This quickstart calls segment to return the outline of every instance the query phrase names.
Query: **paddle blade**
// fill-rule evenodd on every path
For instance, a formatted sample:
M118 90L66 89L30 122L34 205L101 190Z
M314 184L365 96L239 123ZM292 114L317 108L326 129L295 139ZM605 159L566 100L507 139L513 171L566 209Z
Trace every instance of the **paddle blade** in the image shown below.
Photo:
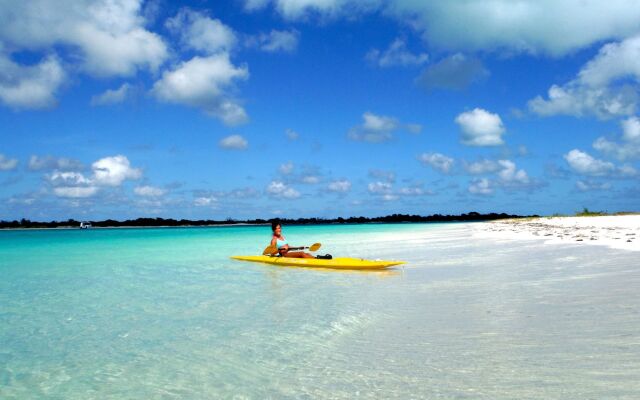
M309 247L309 250L313 252L319 250L321 246L321 243L315 243Z
M278 250L276 246L269 246L265 248L262 254L265 255L270 255L275 254L279 251Z

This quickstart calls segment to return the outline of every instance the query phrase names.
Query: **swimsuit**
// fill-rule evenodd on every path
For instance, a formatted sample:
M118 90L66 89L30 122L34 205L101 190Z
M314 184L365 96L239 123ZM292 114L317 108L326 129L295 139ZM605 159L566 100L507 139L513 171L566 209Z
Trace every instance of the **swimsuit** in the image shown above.
M288 244L285 238L283 237L282 236L282 240L276 237L276 245L278 250L279 250L284 246Z

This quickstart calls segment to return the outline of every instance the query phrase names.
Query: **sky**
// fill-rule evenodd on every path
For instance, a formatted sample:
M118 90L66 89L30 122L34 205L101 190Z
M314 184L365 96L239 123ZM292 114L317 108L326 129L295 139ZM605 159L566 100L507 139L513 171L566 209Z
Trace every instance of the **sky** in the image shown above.
M60 220L153 217L196 219L377 216L395 213L454 214L473 211L536 214L572 213L584 209L613 212L640 210L640 8L635 0L492 0L439 1L435 0L231 0L227 1L111 0L32 0L28 2L0 0L0 219Z

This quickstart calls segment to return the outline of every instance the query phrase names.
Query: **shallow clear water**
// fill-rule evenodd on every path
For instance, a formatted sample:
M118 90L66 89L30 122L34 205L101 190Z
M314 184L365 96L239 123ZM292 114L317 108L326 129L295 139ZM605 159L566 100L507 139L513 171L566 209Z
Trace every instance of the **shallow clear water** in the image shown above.
M347 272L279 267L228 260L230 254L257 254L268 244L270 228L256 227L0 231L0 398L56 398L75 399L136 398L399 398L477 398L496 399L639 398L640 389L640 271L637 253L587 246L543 246L538 242L500 242L471 238L468 224L284 227L291 244L324 243L321 251L343 256L407 260L407 266L387 272Z

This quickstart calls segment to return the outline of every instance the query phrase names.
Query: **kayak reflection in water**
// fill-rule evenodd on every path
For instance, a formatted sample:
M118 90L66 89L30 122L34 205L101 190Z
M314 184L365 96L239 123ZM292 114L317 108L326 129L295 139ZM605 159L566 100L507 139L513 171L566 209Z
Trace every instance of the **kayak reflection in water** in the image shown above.
M305 252L301 251L289 251L289 247L290 247L282 233L282 225L276 221L272 223L272 227L273 235L271 241L271 245L277 248L279 253L282 257L297 258L315 258L314 256Z

